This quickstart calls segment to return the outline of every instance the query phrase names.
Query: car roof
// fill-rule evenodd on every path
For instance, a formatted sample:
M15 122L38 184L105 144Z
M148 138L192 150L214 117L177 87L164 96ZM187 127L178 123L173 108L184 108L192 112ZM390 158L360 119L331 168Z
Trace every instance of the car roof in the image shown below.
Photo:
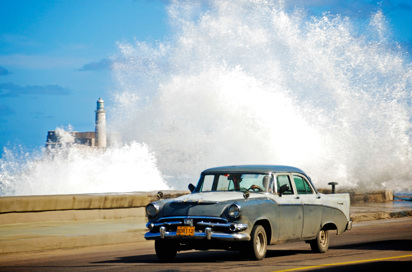
M202 174L208 174L231 173L271 173L281 172L294 173L299 173L307 176L305 172L298 168L289 166L277 165L235 165L231 166L225 166L210 168L203 171Z

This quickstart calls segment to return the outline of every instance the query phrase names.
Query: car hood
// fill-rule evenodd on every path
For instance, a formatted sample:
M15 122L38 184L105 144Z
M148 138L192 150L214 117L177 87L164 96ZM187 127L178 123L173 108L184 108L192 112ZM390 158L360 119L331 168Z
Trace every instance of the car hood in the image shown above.
M229 205L235 202L239 203L245 201L243 197L243 192L205 192L203 193L194 193L176 198L165 203L161 212L161 217L176 216L205 216L220 217L225 211L228 206ZM251 193L249 198L260 198L264 196L263 194Z

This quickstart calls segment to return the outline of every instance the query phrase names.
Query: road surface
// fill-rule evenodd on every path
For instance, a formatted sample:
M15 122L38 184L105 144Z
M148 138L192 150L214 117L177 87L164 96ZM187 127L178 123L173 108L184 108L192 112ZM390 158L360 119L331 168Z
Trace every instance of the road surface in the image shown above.
M297 242L280 245L269 246L266 258L262 261L254 261L243 259L237 252L217 251L191 251L178 253L174 263L160 263L154 252L153 241L107 246L55 251L51 252L4 255L0 255L0 271L307 271L311 270L330 271L362 271L371 270L378 271L403 270L412 264L412 216L407 218L370 221L354 224L353 229L338 236L332 234L329 251L324 254L311 253L309 245L303 242Z

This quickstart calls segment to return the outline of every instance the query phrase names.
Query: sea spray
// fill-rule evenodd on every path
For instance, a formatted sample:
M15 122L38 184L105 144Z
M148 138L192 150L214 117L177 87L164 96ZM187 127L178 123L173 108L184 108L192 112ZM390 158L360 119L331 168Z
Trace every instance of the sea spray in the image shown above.
M168 189L157 168L154 156L145 144L133 142L122 146L103 149L99 149L75 145L61 146L28 155L20 150L6 150L4 155L0 162L1 167L0 171L0 195L39 195L120 192L147 191Z
M194 182L200 170L211 166L233 164L283 164L297 166L308 172L319 187L326 187L328 182L337 181L342 186L368 190L386 188L409 189L412 183L411 104L411 66L405 53L390 37L383 14L379 11L372 15L367 26L349 18L326 13L317 17L309 17L302 10L286 11L281 2L271 1L209 1L207 5L195 4L185 1L171 4L169 11L173 35L155 44L139 41L135 43L119 43L120 54L113 68L118 87L114 94L116 118L112 124L127 140L144 142L155 151L159 169L167 177L167 182L177 188L185 188L188 182Z

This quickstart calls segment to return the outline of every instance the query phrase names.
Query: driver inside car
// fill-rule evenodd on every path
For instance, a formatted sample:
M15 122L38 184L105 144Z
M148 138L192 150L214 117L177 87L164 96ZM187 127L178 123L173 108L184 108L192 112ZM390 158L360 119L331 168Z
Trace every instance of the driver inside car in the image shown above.
M262 187L259 186L254 184L254 185L251 186L250 189L255 190L263 191L272 192L272 190L270 184L270 177L269 175L265 175L262 180Z

